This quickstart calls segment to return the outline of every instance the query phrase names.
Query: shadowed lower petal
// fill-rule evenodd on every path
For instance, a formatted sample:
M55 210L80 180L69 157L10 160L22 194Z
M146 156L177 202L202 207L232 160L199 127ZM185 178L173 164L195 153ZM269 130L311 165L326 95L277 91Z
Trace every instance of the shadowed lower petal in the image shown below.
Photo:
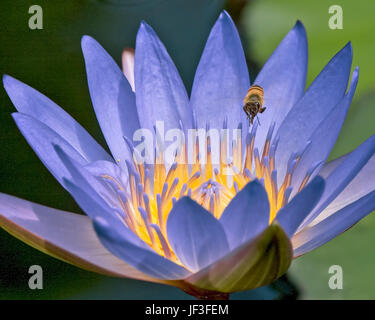
M292 249L291 244L287 236L282 229L277 223L273 223L261 234L255 239L249 241L210 266L187 278L185 281L199 288L207 290L223 292L234 292L253 289L271 283L287 271L292 259Z
M119 233L102 218L96 218L94 221L94 227L103 245L111 252L123 260L144 273L156 278L168 280L180 280L191 274L186 269L163 257L154 252L136 236L129 230L123 230Z
M105 249L98 239L92 226L91 220L85 216L46 207L21 199L0 193L0 226L14 236L27 243L33 247L49 255L87 270L110 276L125 277L156 282L162 282L158 279L152 278L140 272L114 256Z
M209 212L188 197L184 197L176 203L169 214L167 222L167 229L168 239L173 250L181 262L191 270L196 271L205 267L219 259L229 251L229 247L227 241L224 231L219 221Z
M315 206L321 197L325 188L325 184L324 179L319 176L317 176L306 186L284 207L279 211L276 218L287 235L291 238L301 223L305 218L311 211Z
M247 184L232 200L225 209L220 219L220 221L225 231L231 249L233 249L255 237L260 233L265 230L269 223L270 208L267 193L261 183L256 180Z
M88 193L70 181L66 181L67 188L71 191L80 207L88 214L93 221L95 230L101 242L110 252L138 270L154 278L169 280L173 280L182 279L190 274L187 270L171 261L159 255L155 252L142 240L127 227L122 220L120 215L116 215L114 211L104 202L94 195Z

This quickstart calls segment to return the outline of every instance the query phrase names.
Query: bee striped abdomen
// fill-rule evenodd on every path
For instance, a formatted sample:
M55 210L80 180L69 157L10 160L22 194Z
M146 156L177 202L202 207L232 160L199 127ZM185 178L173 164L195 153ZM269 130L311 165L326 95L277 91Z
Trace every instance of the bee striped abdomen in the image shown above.
M263 98L264 94L263 88L257 85L254 85L249 88L247 93L244 99L244 104L246 104L250 99L251 98L257 98L255 97L250 97L253 96L257 96L257 97L262 106L264 102Z
M263 88L257 85L252 85L249 89L244 99L244 104L243 109L249 119L251 124L253 124L253 121L255 117L259 113L263 113L265 109L267 108L263 107L264 99L264 93Z

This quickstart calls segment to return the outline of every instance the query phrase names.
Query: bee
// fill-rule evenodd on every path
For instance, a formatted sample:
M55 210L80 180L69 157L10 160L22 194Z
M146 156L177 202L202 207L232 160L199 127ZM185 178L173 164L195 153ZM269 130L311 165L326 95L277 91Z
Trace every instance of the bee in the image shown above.
M249 119L251 124L253 124L254 119L257 114L259 113L263 113L266 109L266 107L263 107L264 99L264 95L263 88L257 85L252 85L249 89L244 99L244 104L243 109ZM259 123L259 119L258 117L258 121Z

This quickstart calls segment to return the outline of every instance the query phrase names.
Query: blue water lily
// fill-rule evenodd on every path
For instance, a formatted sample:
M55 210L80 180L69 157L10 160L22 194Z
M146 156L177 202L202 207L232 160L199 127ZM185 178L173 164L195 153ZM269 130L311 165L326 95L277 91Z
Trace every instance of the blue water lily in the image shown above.
M17 110L13 117L22 134L46 167L76 201L87 216L49 208L4 194L0 194L0 225L10 233L45 253L88 270L112 276L125 277L173 285L197 297L222 298L233 292L251 289L271 283L287 271L293 259L317 248L346 230L375 209L375 135L369 138L349 154L332 161L326 162L339 134L357 86L358 68L354 70L349 84L352 60L352 48L350 42L332 58L306 91L307 57L307 37L302 23L298 22L277 47L253 82L263 88L265 110L251 126L242 108L250 83L245 57L237 31L229 15L223 11L212 29L198 65L190 98L169 54L151 27L143 22L138 31L135 51L127 50L123 56L123 71L93 38L84 35L82 45L92 103L111 156L81 126L62 109L42 94L10 76L3 76L4 87ZM135 158L134 134L141 128L154 133L158 121L163 123L165 131L178 128L187 133L189 129L240 129L241 142L232 144L232 157L229 162L224 139L220 140L219 163L213 164L212 139L207 134L204 146L199 145L194 164L185 161L189 149L183 144L171 165L165 163L162 152L155 152L152 163L138 163ZM207 154L205 163L198 155L204 147Z

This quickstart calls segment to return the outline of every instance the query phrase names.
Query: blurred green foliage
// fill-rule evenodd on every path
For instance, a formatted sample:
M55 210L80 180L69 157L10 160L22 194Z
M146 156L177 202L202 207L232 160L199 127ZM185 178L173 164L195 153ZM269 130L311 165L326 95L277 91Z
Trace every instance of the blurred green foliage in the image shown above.
M348 42L352 42L354 55L353 70L357 64L360 68L359 82L355 97L338 141L330 156L333 159L352 150L367 138L375 133L375 66L374 62L375 50L374 32L375 28L375 2L371 0L336 0L332 2L323 0L311 1L286 0L282 1L270 0L258 0L246 9L241 21L246 27L248 41L252 43L250 56L262 65L283 37L293 26L297 19L301 20L305 25L309 42L309 54L308 85L315 78L330 58ZM301 298L312 299L375 299L375 214L373 213L350 230L318 249L294 261L291 270L290 275L297 283L301 290ZM344 290L330 290L328 286L328 268L332 265L339 265L343 267ZM332 30L328 28L328 7L334 4L342 6L343 12L343 30Z

